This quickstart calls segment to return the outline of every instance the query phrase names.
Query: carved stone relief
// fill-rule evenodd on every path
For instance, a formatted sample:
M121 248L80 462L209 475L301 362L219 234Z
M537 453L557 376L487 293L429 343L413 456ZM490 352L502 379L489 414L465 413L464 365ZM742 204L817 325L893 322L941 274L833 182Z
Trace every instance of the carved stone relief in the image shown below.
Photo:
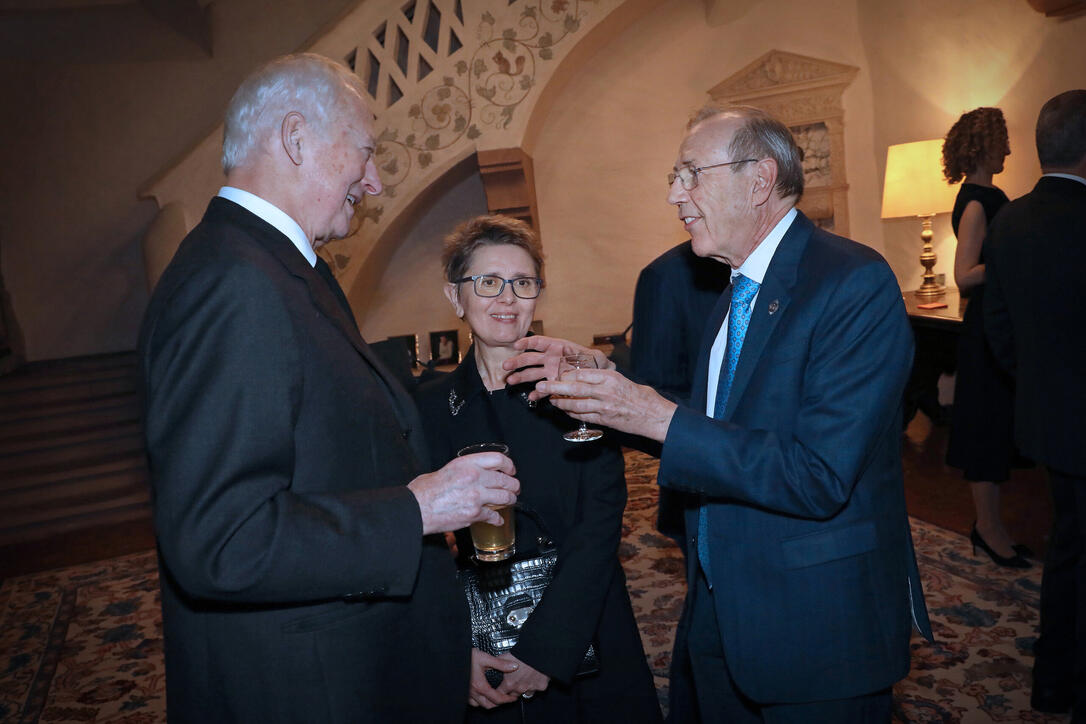
M818 225L844 235L849 233L847 194L848 187L845 172L842 93L855 77L859 69L849 65L772 50L708 91L713 99L759 107L784 123L792 130L798 144L804 152L805 192L798 207Z

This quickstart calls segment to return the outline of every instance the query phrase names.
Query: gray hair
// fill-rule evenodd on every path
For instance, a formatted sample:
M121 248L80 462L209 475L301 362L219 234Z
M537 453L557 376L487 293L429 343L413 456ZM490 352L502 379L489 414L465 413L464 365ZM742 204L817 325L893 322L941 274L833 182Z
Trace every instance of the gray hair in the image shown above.
M1086 90L1078 89L1064 92L1052 98L1043 105L1038 118L1035 135L1038 155L1042 168L1068 168L1076 166L1086 158Z
M776 162L778 173L776 188L779 198L795 197L798 201L804 190L803 154L788 127L762 110L754 107L711 101L694 113L687 124L688 131L698 124L711 119L733 117L740 118L744 122L735 132L729 145L729 155L734 160L749 158L771 158ZM732 166L733 172L738 172L742 166Z
M284 116L291 111L299 111L310 121L322 128L343 104L347 96L355 94L364 99L362 81L347 68L323 56L309 52L278 57L268 62L243 81L228 104L224 124L222 167L227 174L244 163L253 149L269 134L277 132Z

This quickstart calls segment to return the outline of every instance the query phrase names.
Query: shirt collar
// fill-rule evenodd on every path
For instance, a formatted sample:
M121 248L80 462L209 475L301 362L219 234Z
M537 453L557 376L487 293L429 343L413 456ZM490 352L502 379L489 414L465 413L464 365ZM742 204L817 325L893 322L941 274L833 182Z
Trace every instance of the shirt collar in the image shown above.
M274 227L290 239L307 260L311 267L315 267L317 258L314 250L304 232L295 220L273 204L249 192L235 187L223 186L219 191L217 195L241 206L268 223Z
M1052 177L1073 180L1086 185L1086 178L1071 174L1051 172L1043 174L1044 177Z
M755 248L739 268L732 271L732 280L736 275L740 274L761 285L763 281L769 265L780 242L797 215L797 210L793 207L774 227L766 237Z

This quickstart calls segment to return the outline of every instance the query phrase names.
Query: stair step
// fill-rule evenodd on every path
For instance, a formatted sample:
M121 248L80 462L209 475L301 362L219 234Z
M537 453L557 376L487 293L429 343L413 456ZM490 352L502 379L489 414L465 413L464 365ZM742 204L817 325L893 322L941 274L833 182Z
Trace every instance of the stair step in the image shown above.
M109 438L98 439L87 442L37 450L0 457L0 488L15 488L14 481L40 473L68 470L111 461L120 458L143 454L144 445L142 433L131 433Z
M0 391L11 385L19 386L27 378L43 379L55 375L63 376L73 371L81 371L90 372L101 369L118 368L128 368L135 369L138 365L138 353L133 350L103 354L35 361L22 365L17 369L0 377Z
M12 438L0 438L0 470L9 462L15 465L15 460L23 456L29 456L44 452L61 451L69 447L90 445L97 441L102 441L131 436L140 438L142 434L142 424L140 420L130 418L112 422L86 425L68 429L59 434L48 434L23 435Z
M0 530L0 547L53 537L91 527L115 524L137 520L148 520L152 517L148 495L133 494L123 498L80 506L74 506L59 512L58 517L48 521Z
M137 382L131 375L123 374L95 380L65 383L60 385L37 387L11 391L0 395L0 419L18 416L24 416L35 409L55 405L63 405L120 395L137 395Z
M50 505L79 497L93 497L133 487L149 488L148 472L142 460L132 460L125 466L115 466L111 469L49 480L29 485L0 489L0 520L4 519L6 513L19 508L26 508L41 505Z
M55 370L43 373L28 373L25 368L7 375L0 377L0 400L5 395L35 389L68 385L76 383L123 377L136 379L138 374L136 364L96 368L84 370L59 367Z
M51 414L39 410L39 415L13 419L0 419L0 445L6 442L25 441L31 443L41 436L52 436L57 437L70 433L76 433L95 428L125 422L138 422L141 417L141 412L134 398L119 397L90 403L81 403L54 410Z
M0 531L39 524L47 521L63 519L84 513L125 506L135 502L150 502L150 492L145 482L117 480L115 486L107 485L100 481L91 481L94 485L84 485L83 493L70 489L67 496L48 500L41 497L42 491L28 491L23 495L30 499L30 503L4 508L0 513ZM7 503L7 495L0 498Z
M108 408L126 407L140 414L141 408L138 396L131 392L122 392L117 394L73 401L62 401L49 404L26 407L19 411L0 414L0 429L18 429L20 425L53 418L62 418L66 416L76 416Z

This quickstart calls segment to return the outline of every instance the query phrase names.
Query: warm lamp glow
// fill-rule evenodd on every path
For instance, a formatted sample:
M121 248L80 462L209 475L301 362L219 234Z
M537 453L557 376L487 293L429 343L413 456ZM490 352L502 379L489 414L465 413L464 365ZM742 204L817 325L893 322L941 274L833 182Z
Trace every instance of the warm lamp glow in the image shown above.
M942 138L894 145L888 147L881 219L911 216L922 216L952 211L959 185L948 185L942 173Z
M931 244L932 235L932 219L935 214L952 211L959 186L947 184L942 174L942 139L936 139L893 145L888 148L881 218L918 216L922 224L922 250L919 261L925 270L921 286L916 293L923 298L937 297L945 292L944 287L936 284L933 269L937 259Z

